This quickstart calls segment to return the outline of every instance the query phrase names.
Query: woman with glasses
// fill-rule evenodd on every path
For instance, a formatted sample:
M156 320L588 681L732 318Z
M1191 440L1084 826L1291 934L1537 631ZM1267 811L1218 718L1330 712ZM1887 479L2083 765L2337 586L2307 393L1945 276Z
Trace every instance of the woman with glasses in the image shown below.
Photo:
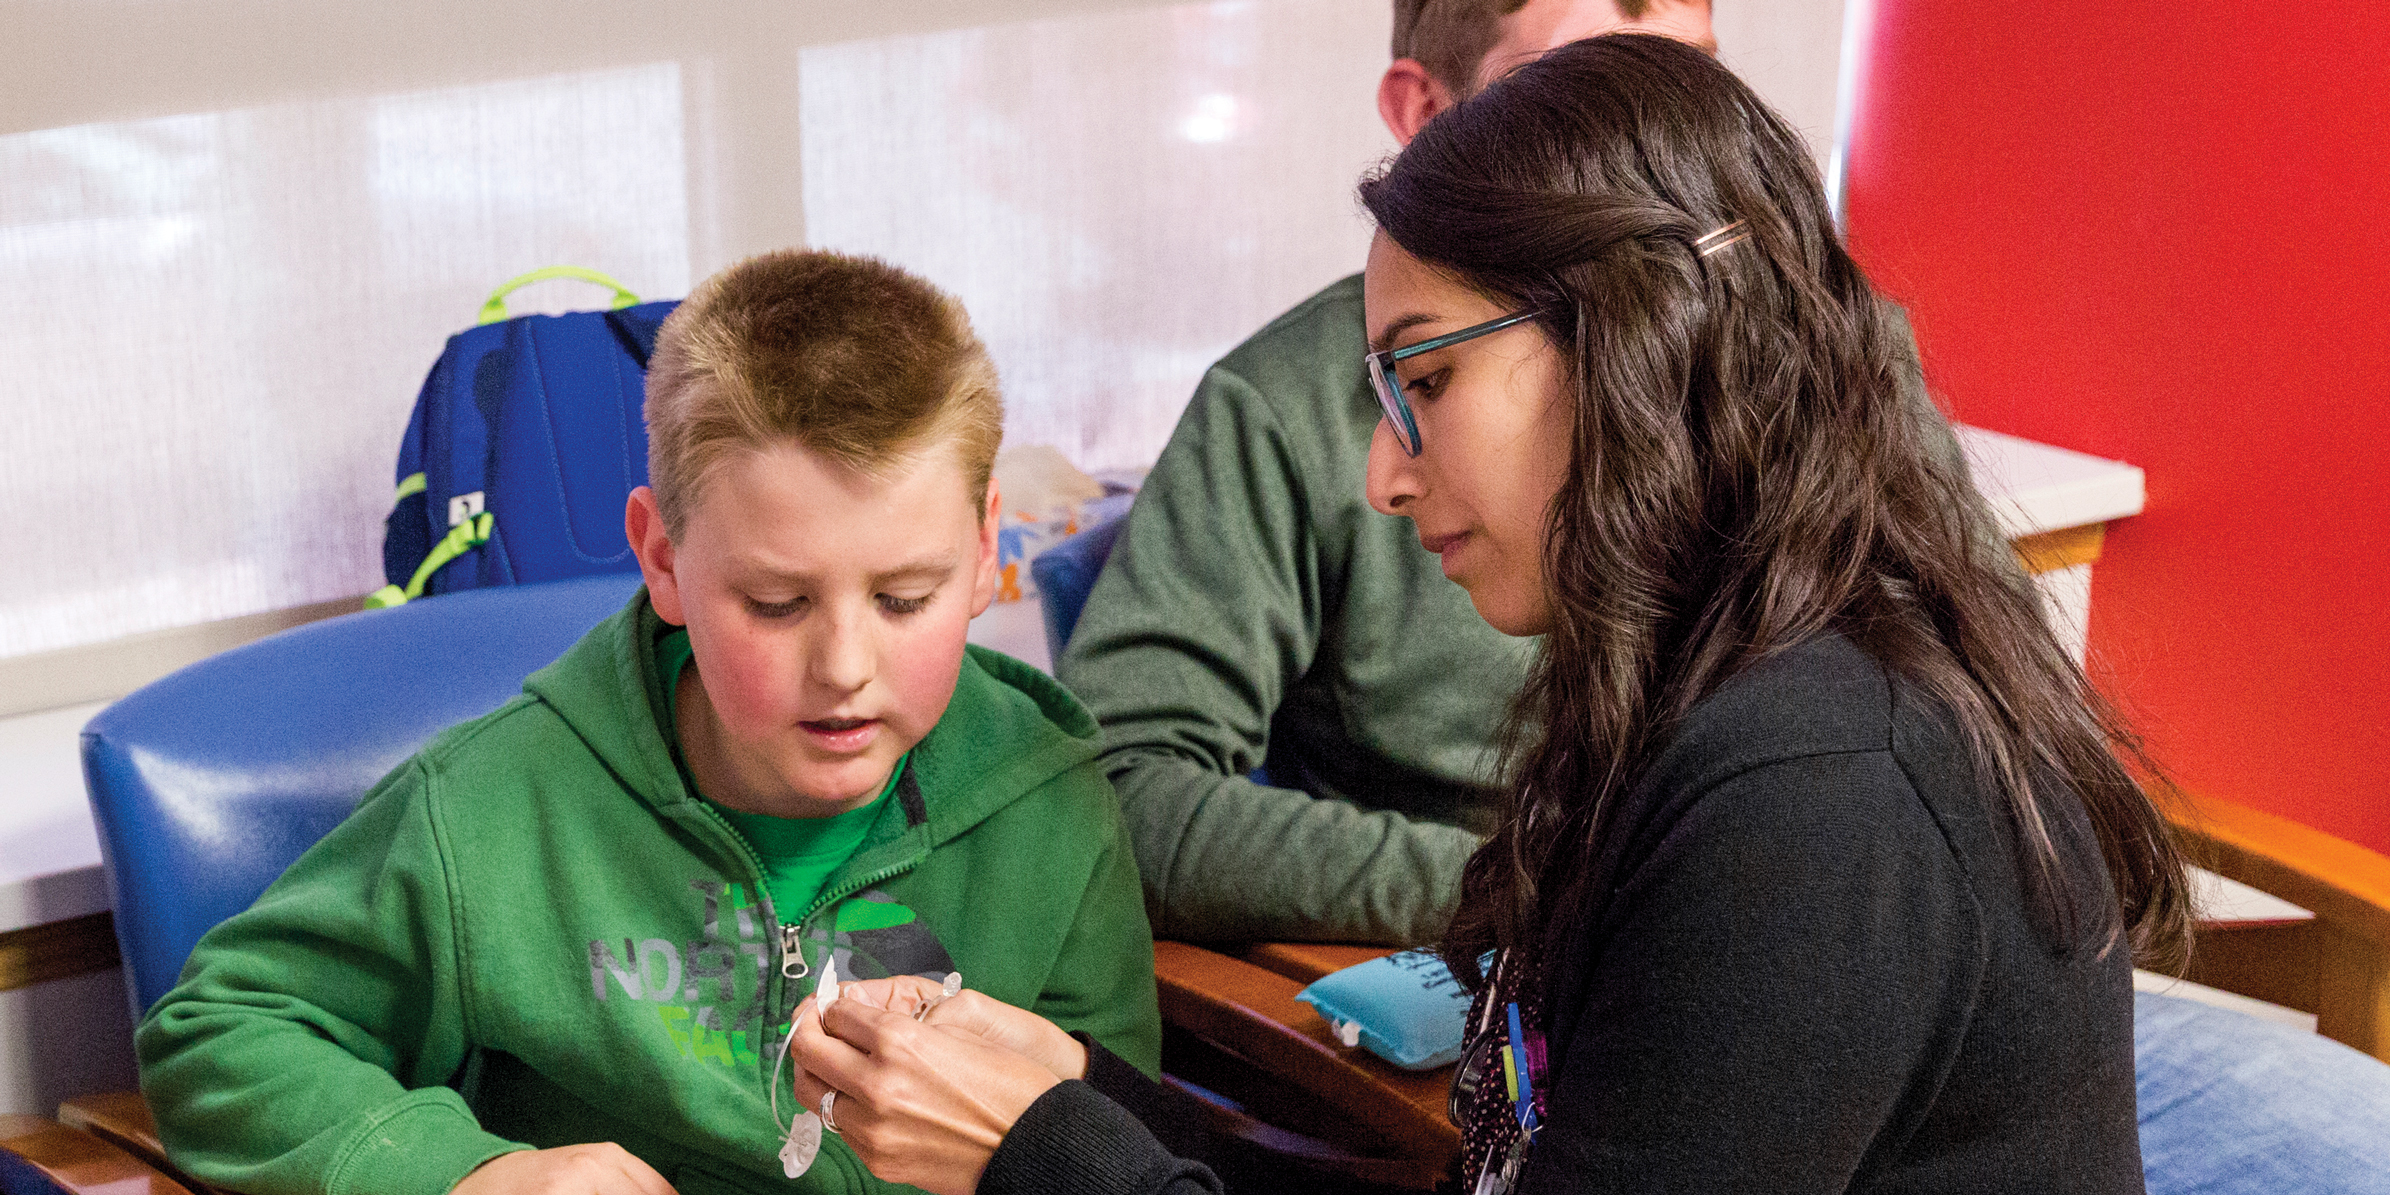
M1994 559L1988 516L1962 472L1932 450L1897 398L1898 346L1863 275L1841 247L1804 144L1738 80L1702 53L1657 37L1603 37L1556 50L1431 123L1360 195L1380 227L1365 276L1371 376L1386 413L1371 450L1368 497L1379 511L1407 518L1490 625L1543 643L1508 736L1504 823L1471 861L1442 955L1475 993L1455 1108L1464 1132L1462 1191L2140 1192L2131 1039L2133 961L2179 958L2189 916L2183 868L2165 823L2112 751L2127 738L2050 631L2033 589ZM911 981L798 1020L799 1095L834 1097L848 1140L877 1171L941 1191L1199 1189L1209 1175L1171 1159L1096 1088L1139 1099L1119 1068L1015 1009L958 999L914 1025Z

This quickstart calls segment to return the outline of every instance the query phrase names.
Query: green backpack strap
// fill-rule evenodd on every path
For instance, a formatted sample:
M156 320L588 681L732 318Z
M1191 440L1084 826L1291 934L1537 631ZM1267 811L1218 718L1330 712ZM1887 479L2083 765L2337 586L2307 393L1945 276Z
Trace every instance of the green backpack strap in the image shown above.
M477 323L485 325L509 319L504 299L514 291L530 284L556 278L574 278L610 288L616 293L609 309L618 310L636 305L640 301L638 296L613 278L595 270L574 266L552 266L535 270L505 282L489 298L481 308Z
M452 527L449 532L427 555L404 588L394 585L387 585L369 595L364 602L365 609L391 608L421 597L429 580L439 569L465 552L486 544L494 533L494 515L485 511Z

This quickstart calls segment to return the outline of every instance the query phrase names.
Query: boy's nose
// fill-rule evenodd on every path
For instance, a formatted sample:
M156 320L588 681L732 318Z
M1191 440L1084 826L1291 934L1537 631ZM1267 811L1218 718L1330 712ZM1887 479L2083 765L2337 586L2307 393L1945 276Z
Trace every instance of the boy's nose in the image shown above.
M1409 503L1419 494L1416 460L1403 450L1390 425L1382 418L1373 431L1367 465L1365 487L1366 499L1372 508L1386 515L1407 516Z
M878 651L868 619L851 613L845 613L832 619L810 654L809 671L816 684L840 692L853 692L866 686L875 676Z

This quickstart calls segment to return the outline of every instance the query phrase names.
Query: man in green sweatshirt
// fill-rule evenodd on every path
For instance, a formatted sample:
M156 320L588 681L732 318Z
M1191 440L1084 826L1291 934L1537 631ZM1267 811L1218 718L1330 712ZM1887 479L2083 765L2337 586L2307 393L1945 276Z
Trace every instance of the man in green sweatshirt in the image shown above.
M1443 929L1464 863L1491 820L1497 735L1534 648L1488 627L1403 520L1380 516L1363 501L1365 461L1380 411L1367 382L1360 276L1336 282L1259 331L1209 370L1143 488L1056 670L1106 729L1106 762L1124 805L1157 935L1198 940L1336 940L1401 944L1433 942ZM1380 83L1379 112L1403 144L1430 118L1544 48L1617 29L1640 29L1710 46L1708 0L1396 0L1393 63Z
M497 712L447 731L391 775L247 910L211 932L137 1033L144 1087L173 1158L198 1178L251 1192L493 1193L852 1192L884 1189L833 1136L794 1180L780 1155L799 1107L778 1062L790 1011L832 965L844 977L958 973L968 986L1076 1029L1150 1074L1160 1051L1151 944L1118 805L1100 771L1096 723L1068 693L1031 667L965 643L966 626L994 594L998 495L989 476L1002 425L994 372L957 302L890 266L820 252L753 258L707 281L664 324L647 383L653 486L633 493L625 519L648 585Z
M1256 333L1209 369L1141 492L1056 669L1106 729L1106 764L1121 796L1158 936L1207 941L1303 940L1425 945L1441 935L1464 863L1492 821L1499 735L1535 647L1489 628L1404 521L1378 515L1363 501L1364 471L1379 408L1365 377L1361 278L1334 283ZM1611 31L1657 32L1713 50L1708 0L1395 0L1394 61L1380 82L1379 113L1402 144L1435 115L1546 48ZM1957 445L1912 363L1906 395L1922 424L1955 456Z

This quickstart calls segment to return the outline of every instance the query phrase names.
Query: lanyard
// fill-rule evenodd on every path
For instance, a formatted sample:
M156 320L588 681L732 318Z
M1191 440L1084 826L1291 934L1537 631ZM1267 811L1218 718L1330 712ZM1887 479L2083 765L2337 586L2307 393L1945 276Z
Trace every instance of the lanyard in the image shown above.
M1530 1138L1539 1127L1537 1088L1546 1066L1544 1044L1540 1033L1531 1033L1523 1028L1518 1003L1513 1001L1506 1004L1508 1036L1502 1050L1506 1086L1523 1138Z
M1475 1195L1506 1195L1518 1182L1528 1152L1541 1125L1542 1103L1547 1099L1549 1070L1545 1040L1534 1022L1539 1019L1525 981L1509 973L1515 961L1505 951L1479 1007L1477 1031L1470 1036L1494 1037L1498 1023L1500 1031L1483 1054L1472 1049L1473 1058L1483 1059L1483 1071L1473 1061L1470 1069L1489 1081L1497 1057L1502 1080L1501 1095L1509 1107L1492 1104L1495 1092L1483 1091L1483 1112L1496 1119L1467 1131L1471 1149L1484 1149L1474 1185ZM1465 1084L1472 1090L1482 1090L1487 1083L1472 1079Z

